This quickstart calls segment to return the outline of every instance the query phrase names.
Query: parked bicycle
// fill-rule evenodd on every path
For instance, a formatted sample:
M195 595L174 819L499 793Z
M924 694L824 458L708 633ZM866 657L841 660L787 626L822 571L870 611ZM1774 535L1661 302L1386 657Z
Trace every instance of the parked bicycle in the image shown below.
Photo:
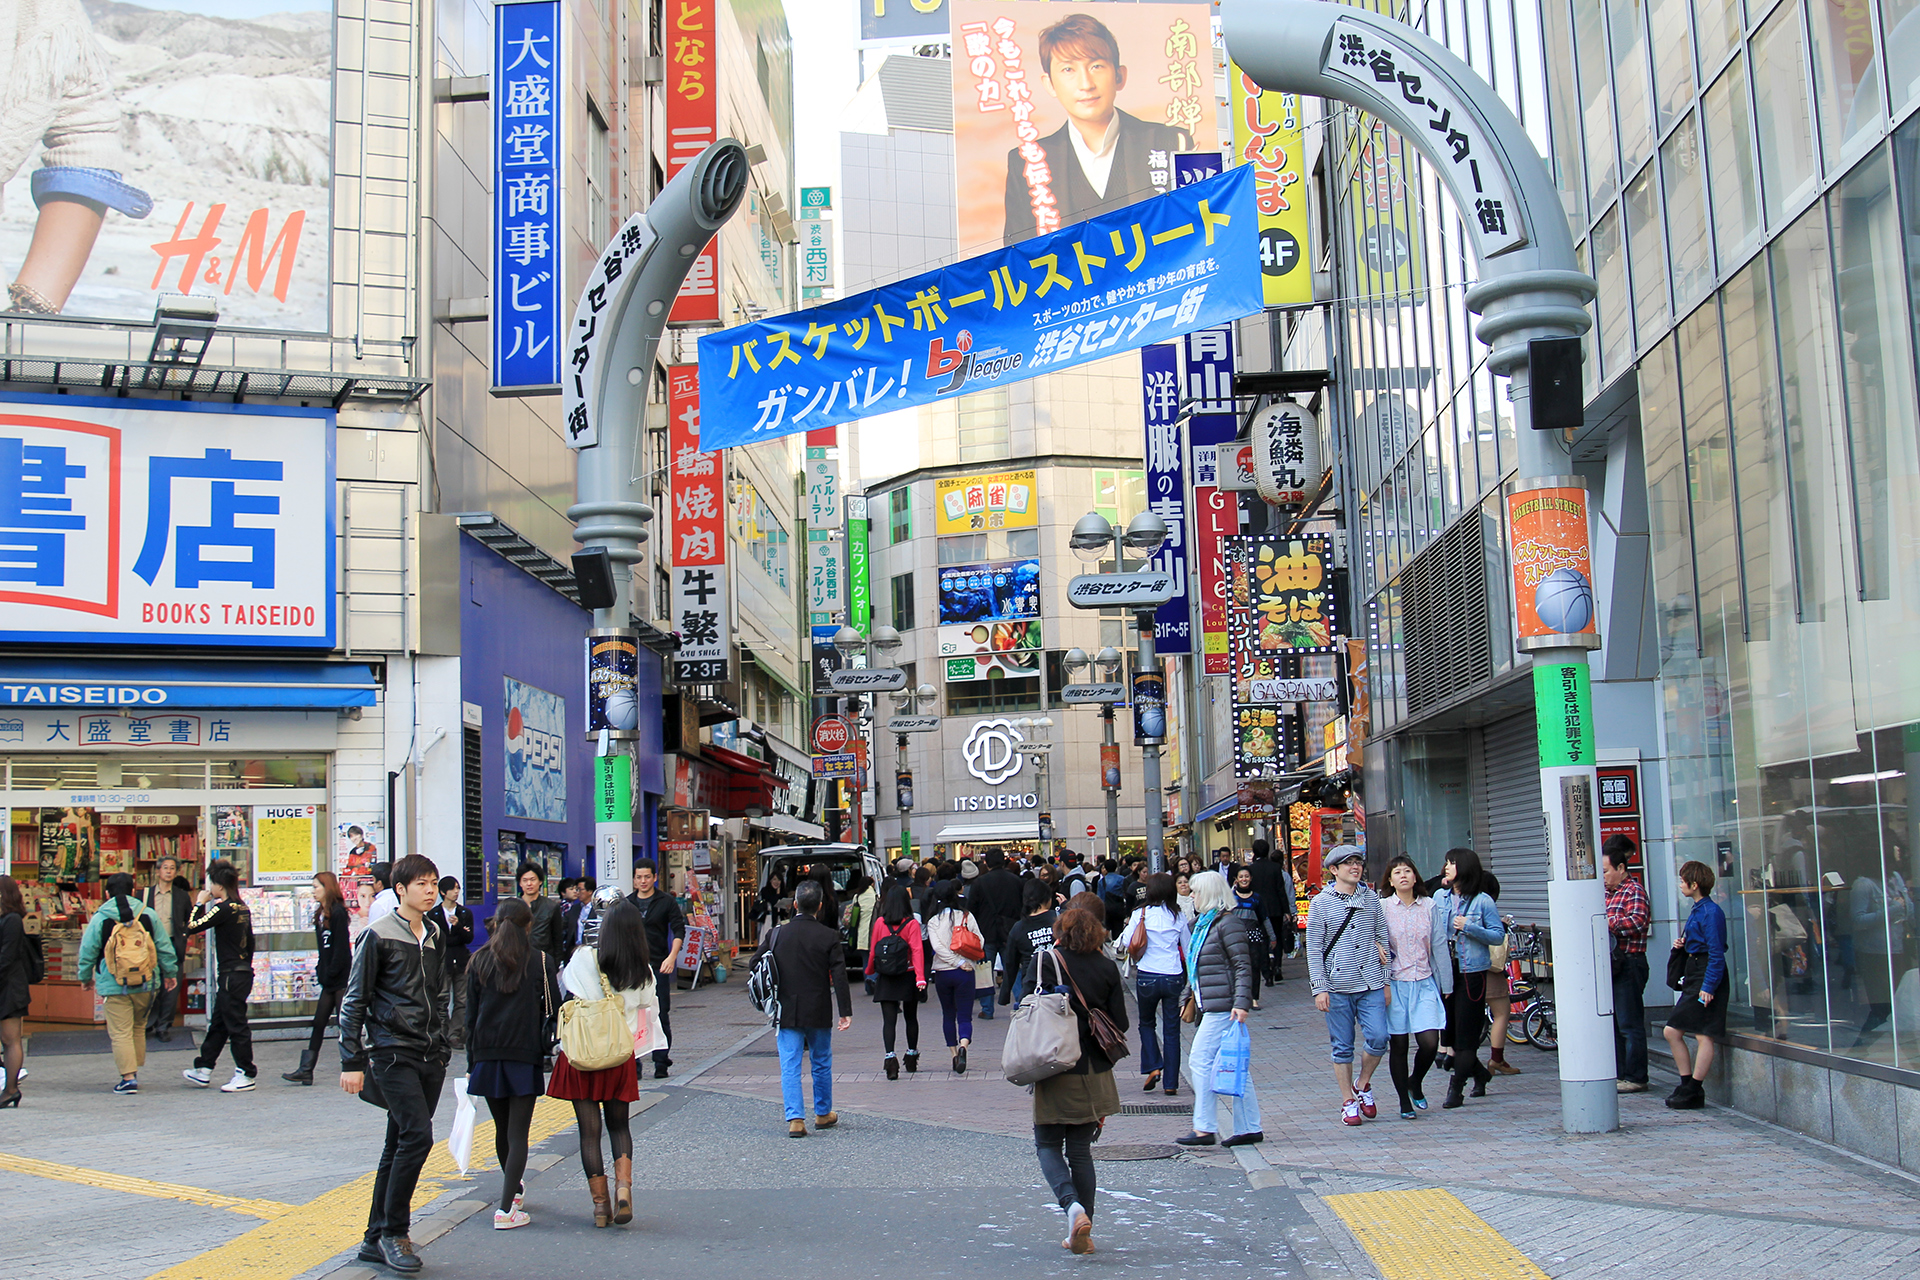
M1529 1044L1544 1051L1557 1049L1557 1020L1553 1001L1539 986L1552 980L1550 975L1534 976L1537 970L1551 968L1551 962L1544 959L1540 926L1515 928L1511 917L1503 917L1509 927L1510 942L1507 967L1511 1013L1506 1035L1509 1042L1516 1045Z

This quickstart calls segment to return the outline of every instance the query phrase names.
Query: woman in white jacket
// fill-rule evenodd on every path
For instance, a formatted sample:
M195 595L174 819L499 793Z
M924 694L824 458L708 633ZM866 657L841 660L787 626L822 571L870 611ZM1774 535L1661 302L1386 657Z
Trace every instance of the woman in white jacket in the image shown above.
M563 1051L556 1059L547 1095L573 1102L580 1139L581 1161L593 1201L596 1228L632 1221L632 1142L629 1105L638 1099L637 1061L669 1046L659 1026L655 977L641 912L611 887L597 895L592 909L601 914L588 922L586 943L577 948L560 976L566 996L590 1001L606 998L609 992L623 998L629 1032L634 1036L635 1058L602 1070L584 1071L571 1066ZM611 1205L601 1147L602 1127L610 1137L615 1169Z
M984 938L977 920L962 906L963 884L958 878L941 882L941 894L927 920L927 935L933 950L933 985L941 1004L944 1037L952 1055L952 1069L955 1074L965 1074L972 1029L972 1010L975 994L975 964L978 957L968 957L953 950L954 935L959 928L970 931L976 940Z

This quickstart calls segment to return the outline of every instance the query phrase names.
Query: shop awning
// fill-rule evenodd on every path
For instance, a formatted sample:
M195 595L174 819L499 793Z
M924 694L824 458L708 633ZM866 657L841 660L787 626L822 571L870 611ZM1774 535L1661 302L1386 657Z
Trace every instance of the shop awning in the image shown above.
M205 660L149 660L135 656L122 661L0 659L0 706L39 706L204 709L335 709L375 705L380 682L373 667L364 664L323 662L256 662Z
M678 755L672 768L670 803L680 808L707 809L716 817L745 817L751 811L773 815L781 806L775 799L787 789L787 783L775 774L771 765L751 757L709 744L703 744L698 758Z
M779 834L794 836L809 841L824 841L826 834L824 827L786 814L771 813L763 817L748 819L748 825Z
M1038 839L1037 819L1030 818L1025 821L992 823L954 824L941 828L932 839L938 842L983 842Z
M1238 793L1233 793L1197 814L1193 820L1193 824L1204 822L1217 816L1235 807L1238 802Z

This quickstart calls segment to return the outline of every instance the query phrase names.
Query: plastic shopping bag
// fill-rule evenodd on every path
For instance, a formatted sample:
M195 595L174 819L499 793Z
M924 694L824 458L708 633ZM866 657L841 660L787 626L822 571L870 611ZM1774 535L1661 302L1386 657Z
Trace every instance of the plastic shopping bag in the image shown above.
M463 1175L470 1171L477 1108L467 1091L468 1077L460 1077L455 1084L456 1113L448 1141L449 1153Z
M1248 1084L1250 1065L1250 1033L1245 1022L1231 1020L1224 1032L1216 1059L1212 1092L1236 1098L1244 1095Z

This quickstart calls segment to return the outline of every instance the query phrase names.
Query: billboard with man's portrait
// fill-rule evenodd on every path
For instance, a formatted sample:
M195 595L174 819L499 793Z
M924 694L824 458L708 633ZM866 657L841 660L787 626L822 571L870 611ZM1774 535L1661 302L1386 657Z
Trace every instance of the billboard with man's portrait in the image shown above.
M1044 0L951 0L959 247L963 255L1032 238L1163 193L1175 185L1171 155L1197 149L1195 138L1212 139L1215 109L1208 6L1203 3L1066 4Z

